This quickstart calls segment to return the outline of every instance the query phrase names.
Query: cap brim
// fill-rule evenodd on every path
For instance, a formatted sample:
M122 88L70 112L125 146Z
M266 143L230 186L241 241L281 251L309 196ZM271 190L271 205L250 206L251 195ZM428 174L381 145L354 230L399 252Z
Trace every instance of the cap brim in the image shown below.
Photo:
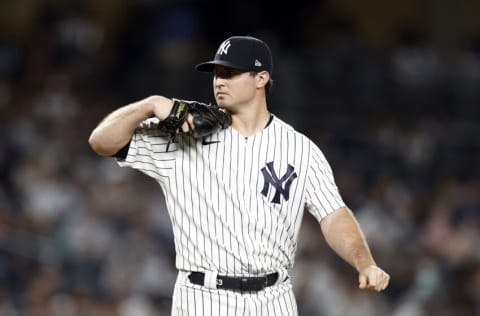
M221 66L242 70L249 70L227 61L215 60L214 61L210 61L202 63L199 64L195 66L195 69L201 72L213 72L215 66Z

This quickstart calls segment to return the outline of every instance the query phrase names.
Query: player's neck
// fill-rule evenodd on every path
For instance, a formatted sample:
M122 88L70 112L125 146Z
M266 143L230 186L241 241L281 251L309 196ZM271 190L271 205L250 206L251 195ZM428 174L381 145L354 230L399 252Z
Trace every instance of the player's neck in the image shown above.
M240 134L245 137L251 136L263 130L269 121L270 119L270 114L267 109L266 104L262 104L261 106L257 106L250 109L244 111L240 111L236 113L232 116L232 127Z

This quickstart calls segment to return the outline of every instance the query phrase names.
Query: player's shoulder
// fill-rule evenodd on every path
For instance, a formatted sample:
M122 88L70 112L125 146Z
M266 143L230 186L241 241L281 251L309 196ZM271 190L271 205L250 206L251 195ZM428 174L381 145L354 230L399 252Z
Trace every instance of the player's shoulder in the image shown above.
M285 131L288 135L293 135L296 141L299 141L309 148L311 153L317 153L322 156L323 156L322 150L319 147L311 138L302 132L301 132L297 130L292 126L276 116L274 116L274 121L273 119L274 124Z
M312 142L308 136L307 136L303 133L297 130L291 125L278 117L274 115L273 123L281 129L286 132L294 135L300 139L306 142Z
M272 113L273 118L272 123L278 128L286 132L289 132L297 134L301 134L301 133L297 131L294 127L277 116L273 114Z

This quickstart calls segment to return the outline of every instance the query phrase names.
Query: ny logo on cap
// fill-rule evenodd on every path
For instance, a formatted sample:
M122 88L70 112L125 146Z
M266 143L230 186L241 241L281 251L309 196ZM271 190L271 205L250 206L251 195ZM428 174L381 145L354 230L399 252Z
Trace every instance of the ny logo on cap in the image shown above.
M228 53L228 49L230 48L231 44L229 40L227 40L223 42L218 49L216 54L219 55L225 54L226 56Z

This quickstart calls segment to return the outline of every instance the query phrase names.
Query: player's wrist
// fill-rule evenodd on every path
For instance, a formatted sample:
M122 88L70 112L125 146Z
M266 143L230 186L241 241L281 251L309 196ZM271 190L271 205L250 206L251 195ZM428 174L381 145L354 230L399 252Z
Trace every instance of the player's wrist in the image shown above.
M358 272L360 272L368 268L373 266L377 266L374 260L372 259L363 259L365 260L360 260L356 262L355 267Z
M143 111L148 115L146 117L155 116L161 120L165 119L169 114L173 106L173 100L165 97L161 96L154 95L147 98L141 104Z

